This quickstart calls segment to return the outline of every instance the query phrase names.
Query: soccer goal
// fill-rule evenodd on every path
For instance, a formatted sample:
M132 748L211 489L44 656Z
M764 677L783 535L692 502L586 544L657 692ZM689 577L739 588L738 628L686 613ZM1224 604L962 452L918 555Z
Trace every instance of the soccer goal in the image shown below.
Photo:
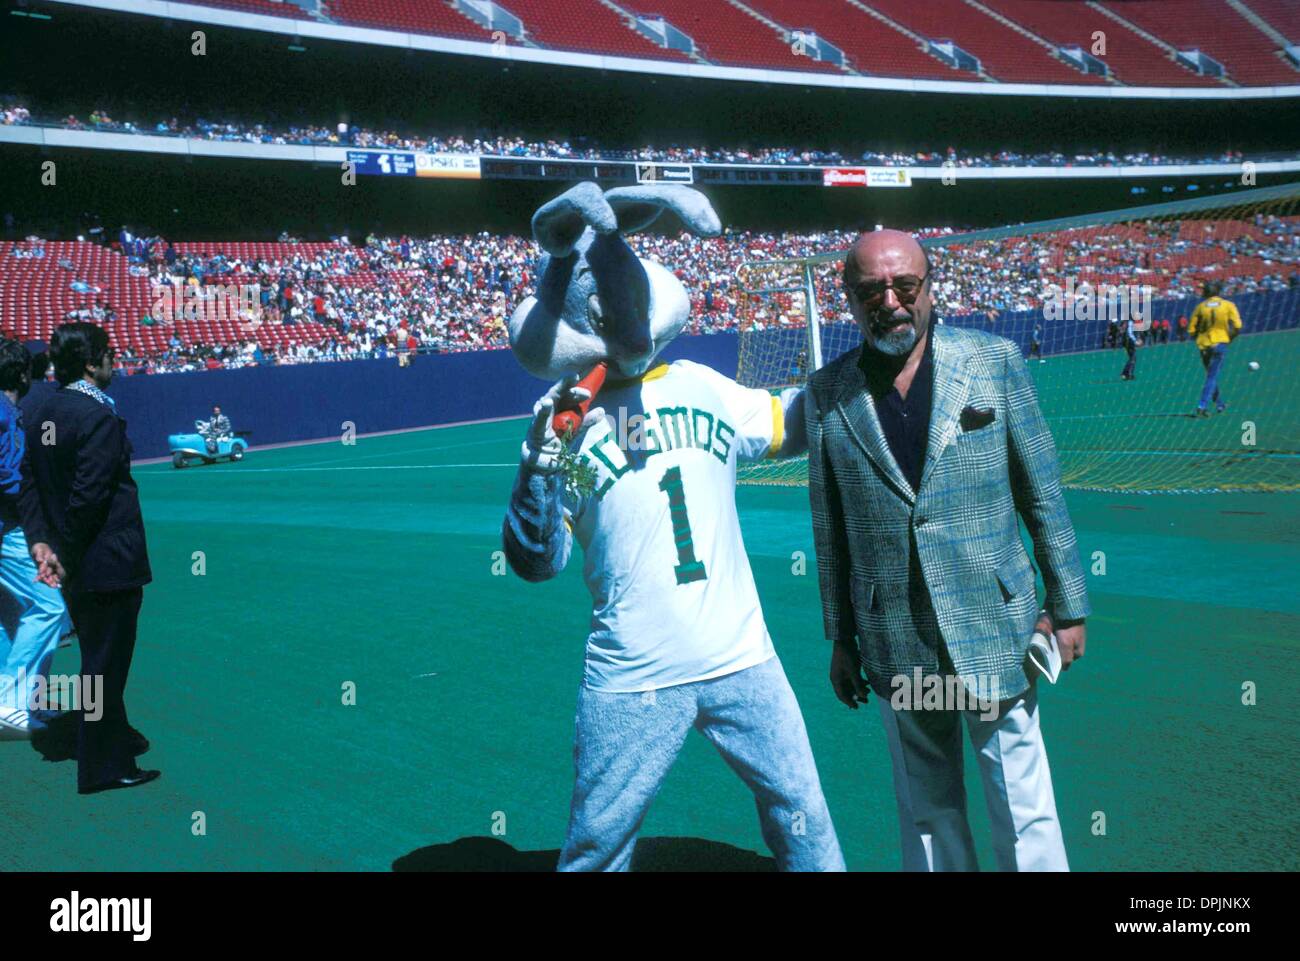
M1073 488L1142 491L1300 491L1300 186L1293 184L922 240L933 262L935 314L944 324L987 330L1016 342L1025 358L1058 447L1064 483ZM844 250L813 257L744 263L737 274L740 295L739 380L772 389L805 383L809 373L862 343L839 282ZM1236 304L1243 322L1242 335L1229 345L1218 380L1224 411L1202 419L1194 413L1206 375L1199 350L1186 328L1207 282L1220 285L1221 295ZM744 483L806 484L806 459L757 463L741 470ZM1131 319L1137 339L1131 380L1121 376L1129 360L1124 335Z

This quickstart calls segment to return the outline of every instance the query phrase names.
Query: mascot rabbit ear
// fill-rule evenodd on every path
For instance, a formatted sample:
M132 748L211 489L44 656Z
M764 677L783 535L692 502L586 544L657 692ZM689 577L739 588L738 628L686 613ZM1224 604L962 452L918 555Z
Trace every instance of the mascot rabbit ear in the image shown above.
M533 236L545 251L555 257L563 258L571 254L588 226L602 234L614 233L619 227L615 213L596 184L589 182L583 182L543 205L535 213L532 219Z
M604 200L617 219L617 229L623 233L632 233L649 227L665 210L676 214L686 229L697 236L712 237L721 234L720 220L706 197L699 191L681 184L644 184L636 186L614 188L604 193Z
M643 229L667 211L676 215L690 232L708 237L721 233L720 221L704 195L681 184L654 184L613 189L604 194L595 183L579 183L539 208L532 219L534 236L546 254L540 260L536 293L519 304L509 322L511 346L517 359L531 374L554 380L567 373L584 373L599 361L606 361L614 375L628 379L643 374L686 323L691 305L685 287L670 269L654 261L639 259L623 239L622 233Z

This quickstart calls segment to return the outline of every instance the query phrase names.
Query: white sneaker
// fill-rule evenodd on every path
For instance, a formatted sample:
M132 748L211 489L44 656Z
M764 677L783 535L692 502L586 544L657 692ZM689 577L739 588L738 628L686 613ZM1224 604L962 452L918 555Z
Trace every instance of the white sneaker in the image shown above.
M8 709L0 712L0 741L9 740L26 740L31 738L33 726L31 717L26 710Z

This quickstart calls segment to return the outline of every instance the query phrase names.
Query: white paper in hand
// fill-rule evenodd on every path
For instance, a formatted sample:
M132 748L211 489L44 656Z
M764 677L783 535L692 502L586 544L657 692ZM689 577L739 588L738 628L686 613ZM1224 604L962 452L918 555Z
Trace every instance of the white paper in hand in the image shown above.
M1028 655L1040 673L1052 684L1056 683L1061 670L1061 656L1058 644L1054 633L1046 635L1036 631L1031 639Z

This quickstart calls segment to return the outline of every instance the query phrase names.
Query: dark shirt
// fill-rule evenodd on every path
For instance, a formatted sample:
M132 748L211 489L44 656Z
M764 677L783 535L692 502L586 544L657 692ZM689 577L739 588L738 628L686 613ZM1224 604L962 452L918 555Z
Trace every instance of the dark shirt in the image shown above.
M905 398L901 397L892 383L902 365L897 358L882 354L864 345L859 362L866 379L867 389L872 395L885 438L895 460L914 492L919 490L927 448L933 396L933 336L928 336L924 353Z

